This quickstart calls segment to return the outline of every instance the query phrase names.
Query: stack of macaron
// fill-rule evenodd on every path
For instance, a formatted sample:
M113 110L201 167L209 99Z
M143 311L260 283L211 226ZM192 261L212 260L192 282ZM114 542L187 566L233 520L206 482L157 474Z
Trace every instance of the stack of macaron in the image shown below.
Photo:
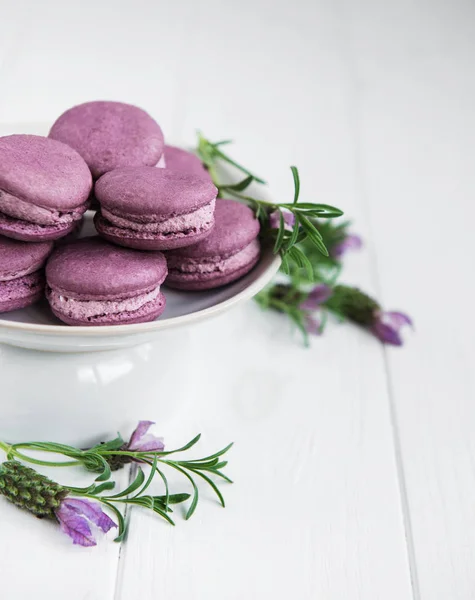
M143 109L117 102L89 102L66 111L53 125L48 136L18 135L0 137L0 312L24 308L46 296L53 313L63 322L72 325L111 325L153 321L164 311L166 302L161 285L187 291L212 289L235 281L253 268L260 256L259 222L250 208L233 200L216 199L218 191L198 157L182 149L166 145L160 126ZM93 220L98 236L76 239L87 209L97 210Z

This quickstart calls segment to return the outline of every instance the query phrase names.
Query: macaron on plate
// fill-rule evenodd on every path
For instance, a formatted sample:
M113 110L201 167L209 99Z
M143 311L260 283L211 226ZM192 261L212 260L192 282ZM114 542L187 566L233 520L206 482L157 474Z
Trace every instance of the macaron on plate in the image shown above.
M24 222L18 209L14 216L10 207L24 204L3 199L5 219L3 238L4 269L0 258L0 301L10 312L0 312L0 343L36 350L67 352L83 352L123 348L158 339L161 331L190 327L202 320L219 314L256 294L269 283L279 269L281 259L266 247L258 248L256 238L258 225L250 210L234 201L216 200L216 189L196 163L194 173L188 166L181 176L185 179L196 177L194 198L185 199L176 185L168 203L168 215L150 209L147 194L167 192L168 171L152 167L162 155L180 173L180 167L187 158L178 148L163 146L161 133L150 125L146 115L137 114L137 127L145 129L150 137L149 155L142 150L136 166L118 168L101 176L104 165L98 165L93 174L103 213L94 214L86 211L78 241L64 246L65 236L75 234L76 222L86 208L92 184L77 153L61 141L67 136L78 136L74 113L55 127L55 137L44 143L59 183L54 193L44 186L40 211L35 209L36 198L12 169L7 188L32 208L36 223ZM48 126L11 124L0 126L0 137L24 131L29 134L48 135ZM76 177L69 187L61 184L61 163L66 160L75 165ZM45 284L41 270L46 259L46 299L33 303ZM129 189L140 201L131 206L123 189ZM216 204L214 215L219 228L208 217L209 208ZM144 169L145 177L133 179L133 169ZM232 232L232 222L241 218L243 226ZM99 232L103 239L82 240ZM35 164L32 160L30 176L35 177ZM121 107L114 107L120 124ZM13 138L13 145L21 145L21 139ZM184 247L183 238L190 239L190 246ZM178 237L182 240L178 248L174 242Z

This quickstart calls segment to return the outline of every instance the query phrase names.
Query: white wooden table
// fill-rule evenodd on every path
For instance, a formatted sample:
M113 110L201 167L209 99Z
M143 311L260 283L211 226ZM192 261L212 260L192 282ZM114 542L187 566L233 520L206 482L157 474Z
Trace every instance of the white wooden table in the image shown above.
M353 326L333 326L306 351L289 333L285 320L248 305L192 332L202 344L202 374L186 408L160 432L172 446L202 431L204 452L235 440L229 471L237 483L224 489L229 506L223 511L206 493L194 518L173 528L134 509L129 538L121 547L108 539L90 551L73 546L58 530L0 501L1 600L40 598L77 600L294 599L303 600L467 600L475 598L475 410L473 286L474 151L475 129L475 5L469 0L401 0L394 2L335 0L196 0L76 1L0 0L0 122L51 121L72 104L99 98L123 100L143 106L157 118L168 136L192 143L196 127L212 138L235 138L234 156L268 178L274 197L291 198L290 163L300 166L303 198L342 206L366 242L365 250L348 258L344 279L375 293L387 308L408 310L416 322L416 333L403 349L387 349Z

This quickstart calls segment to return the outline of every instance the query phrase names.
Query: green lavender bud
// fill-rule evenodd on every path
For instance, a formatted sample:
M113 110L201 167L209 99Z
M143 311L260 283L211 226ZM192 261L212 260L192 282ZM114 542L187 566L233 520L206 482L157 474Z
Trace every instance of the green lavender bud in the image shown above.
M335 310L350 320L364 326L370 326L374 323L375 313L380 310L380 305L368 295L357 288L341 285L337 285L333 290L333 294L327 304L330 308Z
M60 485L19 462L15 461L9 461L0 464L0 493L17 506L27 510L40 518L47 518L56 519L55 510L58 509L62 501L68 494L68 490Z

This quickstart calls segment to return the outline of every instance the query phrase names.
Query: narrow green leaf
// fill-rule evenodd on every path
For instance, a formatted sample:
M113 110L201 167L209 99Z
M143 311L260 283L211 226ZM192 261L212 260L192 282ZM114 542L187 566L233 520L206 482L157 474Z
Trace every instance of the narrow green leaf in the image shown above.
M230 478L221 472L216 470L215 472L213 469L212 473L215 475L220 477L229 483L231 484L235 483Z
M175 463L171 462L167 462L168 465L182 473L190 482L193 488L193 498L185 517L186 521L192 516L195 511L198 502L199 496L199 491L195 482L191 476L183 469Z
M220 189L226 190L243 191L254 181L254 177L251 175L235 184L227 184L223 185Z
M111 499L125 497L131 494L137 490L143 484L145 480L145 476L143 471L139 466L138 468L137 475L133 482L123 491L113 496L108 497Z
M150 473L145 483L140 491L136 494L135 498L142 496L145 491L150 485L155 475L155 471L157 466L158 458L159 457L155 456L154 457Z
M289 275L290 273L290 267L287 256L285 253L281 253L281 261L282 259L281 265L281 269L285 274Z
M116 484L114 481L106 481L98 486L94 486L94 488L93 493L96 495L101 493L104 491L108 491L114 489Z
M118 450L124 445L124 441L119 432L116 438L107 442L102 443L98 444L89 450L95 451L99 451L104 450L104 451L113 450Z
M300 217L301 224L306 233L309 238L313 243L320 251L324 256L329 256L328 250L326 248L323 242L321 235L309 219L302 215Z
M228 463L228 461L223 461L221 462L220 462L213 467L213 469L217 469L216 470L224 468Z
M207 476L203 473L199 471L195 471L193 470L194 473L204 479L210 486L213 490L217 496L224 509L225 505L225 502L223 497L220 491L214 482Z
M161 509L159 505L158 507L154 502L152 510L157 514L158 514L164 518L167 522L173 526L175 526L175 522L169 517L165 510Z
M164 473L156 466L155 470L159 475L161 478L164 484L166 492L166 494L164 497L166 500L166 508L168 511L169 496L170 498L169 491L169 486L168 481ZM144 460L145 463L150 465L153 469L153 465L151 462ZM163 461L164 464L167 464L167 461Z
M100 500L102 504L106 505L111 511L113 511L117 518L118 522L118 528L119 526L118 535L114 541L117 542L122 542L126 536L127 530L125 520L122 514L119 509L112 504L104 500Z
M178 464L186 468L190 467L197 468L212 468L219 463L219 458L217 458L207 461L198 460L194 461L174 461Z
M198 460L201 462L214 459L223 455L229 451L230 449L234 444L234 442L230 443L226 447L219 451L211 455L210 455Z
M343 214L343 212L338 208L331 205L326 204L322 203L318 203L300 202L297 207L291 204L286 203L282 204L282 206L300 211L312 210L325 212L326 211L337 212Z
M103 484L97 488L96 488L95 484L91 484L89 487L83 488L68 486L68 489L74 494L80 495L97 494L96 489L101 488Z
M293 203L294 205L298 203L299 196L300 192L300 181L299 174L298 170L296 166L292 166L290 167L292 172L294 183L294 198Z
M170 494L168 497L168 503L171 504L176 504L184 502L188 500L191 496L190 494L186 493L178 493L176 494ZM160 496L155 496L154 499L161 501L165 504L167 496L162 495Z
M111 470L109 465L105 459L101 456L99 455L95 455L98 456L101 460L102 465L103 469L103 472L94 480L98 482L107 481L111 476Z
M185 445L182 447L175 450L170 451L162 452L159 453L160 457L165 456L167 456L176 453L188 450L198 442L202 434L198 434L198 435Z
M300 268L304 268L306 272L308 278L311 282L314 278L314 272L312 264L305 254L298 246L293 246L289 252L292 258L293 258Z

